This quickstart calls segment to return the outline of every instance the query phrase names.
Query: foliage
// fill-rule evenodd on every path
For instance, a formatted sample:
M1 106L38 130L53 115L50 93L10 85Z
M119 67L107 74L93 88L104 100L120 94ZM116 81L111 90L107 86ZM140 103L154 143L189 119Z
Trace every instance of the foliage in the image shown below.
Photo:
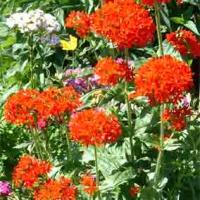
M52 163L53 169L44 177L39 179L41 184L49 177L53 182L63 176L70 178L77 189L77 199L84 200L90 199L107 200L127 200L131 199L152 200L160 199L167 200L177 200L200 199L200 107L199 90L200 80L198 76L200 72L200 58L189 55L183 56L170 42L165 39L166 34L181 29L190 30L200 42L200 0L183 0L182 2L173 0L167 4L160 4L156 14L156 7L144 7L158 23L156 16L160 16L160 22L157 26L157 34L160 30L161 37L156 38L156 34L153 42L142 48L119 49L111 42L93 32L84 37L80 37L73 29L65 28L65 19L72 10L80 10L90 14L96 11L104 1L92 0L6 0L0 2L0 128L0 180L8 180L12 185L12 192L8 199L33 199L33 192L37 190L37 186L32 190L27 190L23 187L17 188L12 182L12 173L22 155L29 154L43 160L47 160ZM152 57L157 57L163 54L172 56L179 61L187 63L193 71L193 89L184 94L187 105L192 111L189 117L184 117L184 128L180 130L173 129L169 120L164 122L161 115L166 107L172 110L177 107L172 103L168 102L162 105L149 103L148 98L143 96L134 96L135 86L134 81L126 82L119 72L114 84L101 85L98 77L94 76L96 63L103 57L110 57L117 62L121 59L136 74L146 61ZM38 124L34 127L19 126L8 123L4 117L4 106L10 95L22 89L32 88L43 91L52 86L58 88L63 87L70 84L81 94L82 105L71 113L65 113L55 118L51 116L47 124L43 125ZM85 146L73 141L68 125L75 112L82 112L87 109L99 109L105 111L105 115L114 114L121 124L122 134L115 143L110 144ZM55 16L62 28L59 32L52 34L42 31L27 33L22 33L15 29L10 29L5 21L13 13L33 10L40 9ZM83 187L80 182L82 175L87 173L94 176L98 189L93 197L84 192ZM76 50L67 50L62 47L61 40L70 45L71 35L78 40ZM140 189L135 194L131 194L130 188L135 186ZM109 73L98 73L107 76L115 70L107 67ZM54 36L58 39L58 43L52 43ZM178 82L181 74L176 74ZM102 127L94 131L101 132ZM89 127L82 127L86 130L90 131ZM91 126L97 125L92 121ZM81 122L80 127L86 125ZM185 103L179 102L180 106Z

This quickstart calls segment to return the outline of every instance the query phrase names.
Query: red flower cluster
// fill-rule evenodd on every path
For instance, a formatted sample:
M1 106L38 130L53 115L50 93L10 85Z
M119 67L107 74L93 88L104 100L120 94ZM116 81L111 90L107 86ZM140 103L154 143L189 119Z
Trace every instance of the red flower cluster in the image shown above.
M170 0L142 0L142 3L145 5L152 6L156 3L154 2L161 3L168 3L172 1Z
M96 64L94 73L99 77L99 83L103 85L111 85L111 86L116 84L121 80L123 79L129 82L132 81L133 81L133 73L126 63L125 62L120 64L121 63L118 63L110 57L106 57L98 61L98 63Z
M22 124L28 124L33 125L34 123L34 115L36 115L34 108L34 102L38 96L39 94L40 93L36 90L32 89L28 89L26 90L21 90L15 94L10 97L9 98L6 103L4 109L4 116L7 121L17 125Z
M194 57L200 57L200 40L198 40L196 36L190 31L184 30L178 30L178 31L170 33L166 35L166 39L183 55L188 55L188 54L193 56Z
M140 191L141 190L139 186L134 186L130 188L129 192L131 196L132 197L138 196L137 195Z
M42 161L31 156L27 155L26 155L22 157L21 157L17 165L14 170L12 175L13 181L16 187L20 187L22 185L27 188L30 189L34 187L34 183L35 185L39 180L40 177L45 175L50 172L51 168L51 164L50 163L46 161Z
M60 180L53 180L51 179L47 181L44 185L40 186L40 188L35 191L34 196L34 200L72 200L76 200L76 194L77 190L75 186L72 183L71 179L65 178L66 177L61 177Z
M83 187L83 190L88 194L91 196L93 196L98 189L97 185L96 184L95 178L91 175L89 174L85 174L87 175L82 176L82 178L80 182Z
M58 116L66 112L71 112L73 111L81 105L80 98L80 94L76 92L74 88L71 86L67 86L69 87L59 88L50 88L46 90L41 93L41 100L43 99L45 104L48 104L48 116Z
M50 88L42 92L35 90L31 89L25 90L21 90L15 94L10 97L7 101L4 108L4 116L7 121L14 124L19 125L27 125L33 127L38 127L38 122L42 122L46 123L47 120L52 117L58 117L66 112L71 112L75 109L81 104L80 99L80 95L71 87L65 87L63 88Z
M107 115L104 111L96 109L89 109L77 113L73 115L69 123L69 128L71 136L71 138L75 141L77 141L84 145L88 146L89 145L102 145L102 144L115 142L120 136L122 131L121 132L121 127L119 122L117 118L113 115Z
M120 48L131 48L132 46L139 47L143 47L153 40L154 36L155 29L155 25L148 11L143 8L139 5L135 3L131 0L127 1L123 0L115 0L117 1L107 3L97 10L91 15L91 30L104 37L110 40Z
M141 96L147 96L149 99L151 104L166 103L170 102L175 103L182 99L183 92L188 90L192 87L193 83L192 78L192 73L190 68L187 64L183 62L178 60L171 56L168 55L157 58L153 58L148 61L140 67L135 77L136 92L132 97Z
M162 117L163 121L167 121L171 124L171 128L177 131L181 131L186 127L186 123L185 118L186 116L191 115L192 112L190 108L186 107L176 108L176 106L173 110L167 109L163 112L163 116Z
M65 25L66 27L75 29L77 33L80 37L84 37L87 36L90 30L90 16L86 13L82 11L71 11L67 18L65 20Z

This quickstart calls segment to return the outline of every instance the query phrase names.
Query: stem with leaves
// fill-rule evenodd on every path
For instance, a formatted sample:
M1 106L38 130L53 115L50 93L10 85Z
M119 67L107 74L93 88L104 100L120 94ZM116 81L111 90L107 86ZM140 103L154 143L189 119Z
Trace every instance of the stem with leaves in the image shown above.
M159 149L159 153L157 159L155 172L154 181L154 186L157 186L158 183L160 178L160 173L162 164L162 160L164 151L164 124L162 118L163 113L166 105L162 104L160 106L160 136L159 143L160 141ZM156 1L154 5L155 11L156 25L158 41L159 45L159 51L162 57L163 54L164 56L164 52L162 42L161 26L160 19L160 11L159 13L160 8L158 3Z
M161 28L160 13L160 7L158 3L159 2L155 2L154 6L155 12L156 28L157 32L157 36L158 40L159 48L160 55L164 55L164 52L162 42L162 37Z
M128 84L129 83L125 82L125 89L124 94L125 98L125 102L127 110L128 125L129 137L130 142L131 154L131 161L135 160L134 159L133 143L133 139L132 141L133 136L132 131L133 131L132 116L131 118L132 114L131 105L128 98ZM125 49L124 53L125 55L125 59L128 64L128 49Z
M43 159L43 154L40 146L40 142L38 138L38 133L34 128L32 131L32 136L35 148L36 152L38 158Z
M34 80L34 62L33 47L33 36L31 33L29 37L28 35L28 40L29 52L29 56L30 68L31 78L30 76L31 87L33 88L35 87Z
M68 130L65 124L63 126L63 132L66 138L67 153L67 157L70 161L71 157L71 151L70 147L71 149L70 141L68 133Z
M96 184L98 188L97 194L98 198L98 200L101 200L101 196L99 186L99 181L100 183L99 179L99 175L98 162L97 148L95 144L94 149L95 161L96 175Z

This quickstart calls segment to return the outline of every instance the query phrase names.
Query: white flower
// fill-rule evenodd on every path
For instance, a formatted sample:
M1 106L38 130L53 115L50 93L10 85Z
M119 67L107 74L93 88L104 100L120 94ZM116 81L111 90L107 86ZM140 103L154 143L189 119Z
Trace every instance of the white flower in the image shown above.
M7 20L7 25L11 28L18 28L21 33L30 32L45 31L49 33L56 32L58 32L60 29L60 25L56 19L53 15L44 13L45 12L39 9L35 9L37 10L32 10L28 12L15 13L10 16Z
M59 24L54 16L50 14L45 14L44 17L44 28L47 32L51 33L54 32L58 32L60 29L60 24Z

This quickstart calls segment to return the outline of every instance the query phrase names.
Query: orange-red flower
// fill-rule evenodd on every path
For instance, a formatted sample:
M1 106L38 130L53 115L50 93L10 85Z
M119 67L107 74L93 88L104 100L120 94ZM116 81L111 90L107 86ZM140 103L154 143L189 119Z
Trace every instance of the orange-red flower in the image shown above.
M157 58L153 58L149 60L141 66L135 76L136 94L133 96L147 96L149 99L151 104L167 103L169 102L176 103L182 99L183 93L191 88L193 84L192 77L192 73L190 68L187 64L183 62L178 60L171 56L168 55Z
M166 39L183 55L190 55L194 57L200 57L200 41L191 31L185 30L179 30L175 32L172 32L166 35Z
M74 88L71 86L67 86L69 87L59 88L49 88L41 93L41 101L43 98L44 103L48 105L48 107L46 110L48 116L51 117L58 117L66 112L70 113L71 112L72 112L81 105L80 96L80 94L76 92Z
M129 192L131 196L132 197L138 196L137 195L140 191L140 189L141 191L140 186L137 186L135 185L131 187L129 191Z
M86 175L83 175L80 182L83 187L83 190L88 194L91 196L93 196L98 189L97 185L96 184L95 177L89 174L84 174Z
M19 125L25 125L33 127L37 127L41 125L37 124L44 121L45 125L49 118L58 117L62 115L67 112L68 113L73 111L81 105L80 94L75 91L72 86L61 88L50 88L41 92L34 90L29 89L27 90L21 90L15 94L12 95L7 101L4 108L4 116L7 121L14 124Z
M32 126L35 122L35 118L39 116L38 115L37 110L34 109L34 103L39 94L40 93L36 90L32 89L28 89L26 90L21 90L14 94L9 97L5 104L4 109L4 116L7 121L14 124L19 125L28 125Z
M192 112L190 108L188 107L175 107L174 109L170 110L171 109L166 109L163 113L162 119L163 121L167 121L171 124L171 128L177 131L182 131L186 126L186 122L185 117L189 115L191 115Z
M155 25L152 18L149 13L149 12L133 1L124 1L120 0L112 2L109 2L105 4L91 15L91 30L95 32L99 35L104 37L111 41L115 44L121 49L125 48L138 47L144 47L153 40L154 36L155 29Z
M94 72L99 78L98 82L103 85L114 85L118 83L119 81L124 79L124 80L129 82L133 80L133 73L132 71L125 62L120 64L121 63L118 63L110 57L106 57L98 61L98 63L96 64Z
M144 5L153 6L155 2L160 3L168 3L172 1L170 0L142 0L142 2Z
M43 185L41 186L35 191L34 196L34 200L76 200L76 196L77 190L75 186L72 183L71 179L63 177L61 177L60 180L56 180L50 179Z
M34 187L34 184L38 183L40 177L44 176L45 175L50 172L51 168L51 164L49 162L40 160L28 155L26 155L21 157L16 167L15 167L12 175L13 181L16 187L24 186L26 188L30 189Z
M75 29L77 33L80 37L84 37L87 36L90 30L90 16L86 13L82 11L71 11L67 18L65 20L65 25L66 27Z
M101 145L107 143L112 143L116 141L120 136L122 132L120 124L116 116L107 114L103 111L99 109L89 109L77 113L73 115L69 123L69 127L71 138L75 141L79 142L84 145L88 146L89 145Z

